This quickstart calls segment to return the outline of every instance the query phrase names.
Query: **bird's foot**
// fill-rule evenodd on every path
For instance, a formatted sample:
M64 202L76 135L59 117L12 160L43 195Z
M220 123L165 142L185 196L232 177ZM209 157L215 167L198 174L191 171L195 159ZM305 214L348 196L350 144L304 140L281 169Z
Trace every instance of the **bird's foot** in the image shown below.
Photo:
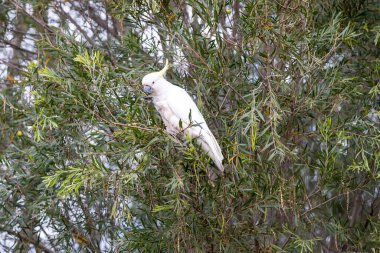
M148 101L152 101L153 99L153 97L151 96L146 96L142 98L143 100Z

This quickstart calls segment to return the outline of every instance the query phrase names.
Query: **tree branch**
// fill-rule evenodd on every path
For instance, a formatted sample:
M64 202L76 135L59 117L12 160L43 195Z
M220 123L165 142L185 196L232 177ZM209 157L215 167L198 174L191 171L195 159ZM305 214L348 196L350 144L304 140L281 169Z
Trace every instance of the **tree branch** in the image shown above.
M60 7L60 10L56 9L58 13L65 16L71 23L75 25L75 26L86 39L88 43L90 43L94 48L95 46L95 45L92 38L90 38L86 32L86 30L85 32L79 24L72 18L70 14L65 12L62 7L62 4Z
M29 50L27 49L25 49L6 40L2 38L0 38L0 41L5 44L8 45L14 49L17 50L30 54L37 55L37 53Z
M36 249L39 249L47 253L54 253L54 251L50 249L46 246L40 242L37 242L34 240L25 235L14 231L6 228L2 226L0 226L0 231L2 231L8 233L8 234L19 238L20 240L25 241L34 245Z

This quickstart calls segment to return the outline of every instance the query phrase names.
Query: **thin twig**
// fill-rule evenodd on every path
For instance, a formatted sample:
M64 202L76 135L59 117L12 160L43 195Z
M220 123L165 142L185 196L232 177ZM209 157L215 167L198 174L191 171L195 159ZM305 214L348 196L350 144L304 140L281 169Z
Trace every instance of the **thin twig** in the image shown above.
M33 245L37 249L41 250L47 253L54 253L54 251L49 248L45 245L41 243L41 241L38 242L25 235L6 228L2 226L0 226L0 231L6 232L8 234L17 237L22 241L25 241Z

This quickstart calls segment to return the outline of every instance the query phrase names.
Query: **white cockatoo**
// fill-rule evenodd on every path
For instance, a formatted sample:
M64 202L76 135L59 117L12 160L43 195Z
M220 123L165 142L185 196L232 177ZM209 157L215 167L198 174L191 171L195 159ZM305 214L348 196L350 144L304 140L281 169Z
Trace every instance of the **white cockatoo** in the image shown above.
M144 92L148 94L152 99L154 106L161 116L166 127L167 132L174 135L182 132L185 136L188 135L200 145L204 152L208 154L220 171L225 171L222 163L223 159L220 146L207 125L204 118L188 93L184 89L172 84L165 79L164 76L169 67L168 59L165 66L161 71L148 74L143 77L142 82Z

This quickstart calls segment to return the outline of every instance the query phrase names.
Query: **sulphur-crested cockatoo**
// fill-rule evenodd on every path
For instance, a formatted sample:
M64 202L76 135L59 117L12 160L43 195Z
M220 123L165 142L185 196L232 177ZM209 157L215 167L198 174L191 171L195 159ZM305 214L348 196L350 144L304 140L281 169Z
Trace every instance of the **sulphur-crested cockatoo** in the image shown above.
M206 123L204 118L194 102L187 92L183 89L167 81L164 76L169 67L168 59L166 61L166 65L161 71L148 74L142 78L143 91L148 94L152 99L154 106L161 116L166 127L167 132L174 135L181 133L188 135L200 145L204 152L208 154L220 171L225 171L222 163L223 157L220 146L219 145Z

